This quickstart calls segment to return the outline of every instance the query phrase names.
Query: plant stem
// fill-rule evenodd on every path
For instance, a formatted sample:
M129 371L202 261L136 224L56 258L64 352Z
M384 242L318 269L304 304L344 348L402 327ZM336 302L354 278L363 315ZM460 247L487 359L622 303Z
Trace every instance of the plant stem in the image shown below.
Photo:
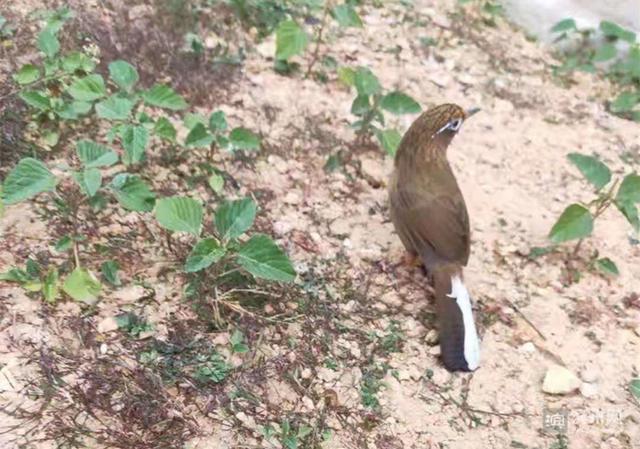
M326 25L329 12L331 4L331 1L328 1L325 6L319 30L317 36L314 50L307 70L305 74L305 79L309 77L311 73L314 66L318 59L320 46L322 42L322 38L324 30Z

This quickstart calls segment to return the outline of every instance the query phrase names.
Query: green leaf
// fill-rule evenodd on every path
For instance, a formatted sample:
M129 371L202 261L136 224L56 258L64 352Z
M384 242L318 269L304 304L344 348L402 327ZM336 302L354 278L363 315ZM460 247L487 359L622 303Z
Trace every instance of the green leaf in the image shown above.
M185 272L196 272L206 268L220 260L226 254L226 249L219 244L214 238L207 238L202 240L201 240L195 245L187 258L185 265Z
M79 52L72 52L64 57L62 60L62 67L65 72L72 73L78 70L80 70L88 73L93 71L95 68L95 63L90 57L83 53Z
M76 80L68 87L68 93L75 99L80 101L91 102L105 96L107 92L102 76L97 74L92 74Z
M291 282L295 279L296 274L291 262L285 253L275 244L271 238L266 235L260 234L256 234L238 249L237 262L241 266L255 277L284 282Z
M201 124L207 127L207 120L205 116L199 113L192 113L190 112L184 115L183 122L185 127L190 130L194 128L197 124Z
M616 57L617 53L617 50L614 44L607 43L597 48L592 59L593 62L602 62L610 60Z
M74 173L74 178L80 187L83 192L89 197L93 197L98 191L102 184L102 175L100 171L96 168L87 168L82 172L78 172Z
M568 158L580 171L587 180L599 190L609 183L611 179L611 173L608 167L602 162L598 158L577 153L569 153Z
M215 111L210 115L209 120L209 129L214 133L220 133L226 131L228 126L225 113L222 111Z
M155 195L146 184L137 176L125 173L121 173L112 178L111 186L118 202L126 209L134 211L145 212L153 210L155 202Z
M86 168L108 167L114 164L118 161L118 155L109 148L89 140L82 140L76 143L76 150L78 157L85 167Z
M349 87L355 86L355 81L356 71L349 67L341 67L337 69L338 79L345 85Z
M309 39L305 31L293 20L288 20L280 23L276 30L276 59L281 60L287 60L291 57L302 53L306 47Z
M22 100L29 105L37 109L43 110L47 110L51 108L50 99L44 95L40 92L34 91L22 91L19 95Z
M57 268L52 267L48 272L44 279L42 288L43 296L46 301L50 303L54 303L58 297L59 293L59 274Z
M203 206L197 201L191 198L174 196L175 197L162 198L157 201L155 209L155 215L158 222L161 226L168 230L176 232L187 232L192 234L197 237L200 233L203 219Z
M399 91L394 91L382 97L380 104L382 108L396 115L417 113L421 111L420 105L411 97Z
M251 197L238 200L230 201L225 201L217 208L215 216L215 226L222 241L226 241L239 237L252 226L255 219L257 207Z
M192 148L208 148L214 140L214 136L209 133L206 128L204 124L198 122L190 131L187 136L185 140L185 146Z
M123 60L117 60L110 63L108 68L109 70L109 75L112 81L122 90L127 92L131 92L133 88L140 78L135 67L129 63Z
M640 93L631 91L626 91L619 94L614 101L610 104L610 108L611 112L616 113L622 113L631 111L640 101Z
M55 250L58 252L65 252L72 248L73 244L73 240L71 236L67 235L65 235L58 240L55 245Z
M558 22L551 28L551 32L555 33L559 33L577 29L576 23L574 19L572 18L568 18L562 20Z
M149 105L171 110L180 110L185 109L188 105L186 101L172 89L165 85L157 84L150 89L142 93L142 96L145 102Z
M177 133L175 128L171 122L165 117L160 117L156 122L154 128L154 133L159 137L163 139L171 142L175 142L176 137Z
M233 149L243 150L247 150L258 149L260 146L260 138L255 134L251 131L245 128L241 127L237 127L232 130L229 135L229 140L231 145Z
M118 274L119 266L117 262L112 260L102 262L101 267L101 272L103 277L105 281L114 286L121 286L121 281Z
M566 208L552 228L549 235L552 242L556 243L560 243L571 240L583 238L589 236L593 230L593 219L591 214L584 206L577 204L572 204Z
M149 132L144 126L138 125L126 125L122 130L121 136L122 144L124 149L123 162L127 165L139 163L143 160L148 142L149 138Z
M630 390L634 398L638 401L640 401L640 378L635 378L637 379L633 379L630 383Z
M43 140L45 146L47 146L51 148L57 145L60 136L58 132L50 131L45 131L42 136L42 140Z
M353 101L351 107L351 113L356 116L361 117L365 115L369 112L371 108L370 101L370 97L367 95L360 95L359 93Z
M101 118L111 120L127 120L129 117L135 103L131 100L127 98L116 96L118 95L113 95L95 105L97 115Z
M352 6L346 3L337 6L332 9L332 14L335 19L341 27L362 27L363 25L362 21L358 14Z
M48 58L52 58L59 52L60 48L60 44L57 37L55 33L48 29L45 29L38 34L37 43L38 49L44 53Z
M65 293L75 300L92 305L96 302L101 290L101 284L89 271L78 266L66 279L63 285L63 289Z
M40 77L40 72L39 68L32 64L25 64L12 76L17 83L22 85L31 83L37 81Z
M622 203L640 203L640 176L634 173L626 175L621 184L616 195L616 201Z
M600 21L600 29L605 36L609 37L613 37L627 42L631 44L635 43L636 36L634 32L625 29L621 27L615 23L608 21Z
M65 103L61 109L56 109L56 113L62 118L66 119L73 120L77 119L78 117L87 113L91 110L92 104L88 102L80 101L74 101L70 103Z
M378 94L381 90L381 86L378 79L371 70L365 67L359 67L356 72L354 82L359 95L371 95Z
M208 179L208 183L212 190L217 193L219 194L223 191L224 187L224 179L221 175L217 174L212 174Z
M388 129L376 132L376 136L379 142L382 147L390 156L394 157L402 138L401 134L395 129Z
M3 202L8 205L17 203L33 197L43 192L54 190L57 184L57 179L48 169L43 163L36 159L30 158L24 158L10 171L3 183Z
M621 202L616 200L615 204L617 207L634 229L636 232L640 232L640 219L637 207L631 202Z
M606 274L617 276L619 275L619 271L615 263L611 259L607 258L601 258L596 261L596 265L599 270Z

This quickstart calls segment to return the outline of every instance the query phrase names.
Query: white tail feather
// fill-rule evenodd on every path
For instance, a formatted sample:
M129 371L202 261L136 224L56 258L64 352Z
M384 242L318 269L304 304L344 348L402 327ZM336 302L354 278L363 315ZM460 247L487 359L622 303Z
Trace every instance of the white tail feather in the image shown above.
M452 276L451 280L452 290L447 296L451 298L455 298L457 304L461 311L463 320L464 330L464 356L470 370L474 370L478 368L480 359L480 347L472 310L470 296L460 277L458 276Z

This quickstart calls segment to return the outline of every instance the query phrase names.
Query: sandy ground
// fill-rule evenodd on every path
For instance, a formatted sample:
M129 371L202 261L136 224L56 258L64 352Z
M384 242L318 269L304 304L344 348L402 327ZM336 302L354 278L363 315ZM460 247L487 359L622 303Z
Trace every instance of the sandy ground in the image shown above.
M394 320L403 334L401 350L381 355L389 367L378 395L379 405L372 422L359 394L363 376L376 354L365 341L332 332L327 345L339 363L335 371L291 348L282 339L315 340L319 318L312 315L277 324L264 323L258 348L262 360L287 363L287 374L265 367L262 380L251 386L261 405L248 409L230 405L203 413L177 392L178 409L199 423L201 434L187 439L186 448L281 447L277 441L268 442L259 434L259 425L296 413L322 421L334 434L323 448L640 448L640 409L628 390L629 381L640 372L640 309L624 299L640 292L640 246L632 244L630 227L616 211L608 211L596 224L595 237L582 244L579 257L585 260L595 250L617 262L621 275L610 279L586 271L578 283L567 283L562 254L530 260L524 257L534 247L547 245L546 236L555 219L568 203L591 198L591 193L565 156L571 152L597 154L619 174L638 169L640 126L608 114L603 104L612 91L608 82L580 74L568 88L551 77L552 54L500 19L496 28L450 15L457 8L453 1L418 1L402 22L404 6L397 4L363 13L364 29L346 32L330 44L330 53L342 63L368 65L386 87L407 91L425 107L447 101L482 108L454 140L449 155L469 208L472 230L472 253L465 278L477 303L482 341L482 367L473 374L450 374L439 364L432 334L433 310L419 273L393 267L402 257L402 247L389 222L385 184L392 161L375 149L352 148L349 109L354 95L335 81L325 83L276 75L264 55L272 55L273 41L267 41L250 54L228 99L201 112L221 107L233 121L260 131L269 145L250 165L219 160L243 186L231 196L257 191L262 225L286 247L303 279L327 279L317 298L329 302L342 326L383 335ZM109 319L115 312L139 301L144 291L132 284L108 293L94 314L82 315L78 304L64 303L47 309L12 285L0 284L0 404L12 404L30 398L24 388L37 370L24 356L37 348L76 345L99 361L101 342L109 342ZM3 269L40 250L47 250L55 238L30 204L9 207L0 222L0 265ZM156 339L167 338L176 314L188 314L178 294L182 280L140 263L124 279L155 279L155 302L145 305L145 312L156 325ZM557 396L542 393L542 380L549 366L562 364L581 379L579 391ZM566 440L542 429L544 409L568 409ZM98 336L89 343L63 325L69 317L84 316ZM98 229L105 238L125 229L133 233L142 217L121 213L118 224ZM339 150L350 152L351 163L329 174L323 168L329 155ZM275 300L264 308L265 315L297 306ZM203 337L223 347L229 332L215 331ZM0 436L5 448L14 443L24 426ZM131 354L119 340L105 350L112 354ZM164 168L156 173L158 183L178 179ZM427 36L436 39L438 45L424 49L416 40ZM192 194L207 199L209 191L199 186ZM398 123L404 130L415 117L404 117ZM621 156L633 155L635 162L623 164ZM326 398L335 393L337 405Z

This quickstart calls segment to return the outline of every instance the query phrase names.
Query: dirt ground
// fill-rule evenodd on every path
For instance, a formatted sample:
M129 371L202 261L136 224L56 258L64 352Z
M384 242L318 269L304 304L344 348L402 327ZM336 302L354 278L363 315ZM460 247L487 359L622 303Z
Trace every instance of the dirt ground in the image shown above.
M565 156L571 152L597 154L620 175L640 167L640 125L608 114L604 104L611 94L609 82L587 74L573 75L568 85L552 77L553 53L501 19L489 27L472 11L461 13L456 1L415 1L413 8L391 1L383 8L363 7L364 28L344 32L324 49L342 64L369 66L386 87L404 90L426 107L444 102L482 107L455 139L448 154L469 208L473 248L465 279L475 301L482 343L482 366L474 374L450 374L440 365L434 338L434 308L420 271L394 266L402 259L402 246L389 223L386 184L392 161L374 146L355 146L349 111L354 95L331 76L328 82L279 75L272 70L273 38L258 45L232 76L233 82L198 107L201 112L223 109L231 121L260 132L264 149L247 161L219 154L213 162L233 174L239 188L227 187L226 196L254 195L260 207L258 226L278 239L295 263L300 278L295 287L271 287L268 299L248 312L228 313L225 326L208 325L181 295L186 280L169 269L179 263L160 241L149 241L141 230L145 215L120 211L96 228L96 241L120 245L124 286L106 292L97 308L88 310L68 300L49 307L12 284L0 283L0 408L8 415L0 420L0 447L50 448L63 441L72 447L283 448L278 436L267 440L262 429L266 424L281 430L283 420L313 428L313 435L298 447L349 448L640 448L640 409L628 389L629 381L640 373L640 248L623 216L611 209L596 222L595 237L584 242L575 262L579 268L595 249L616 261L621 274L613 279L585 271L578 282L568 283L565 261L572 247L535 259L527 257L532 247L546 247L548 230L567 204L590 198L591 193ZM140 361L140 353L163 344L176 348L215 347L237 367L222 384L197 387L180 378L172 384ZM57 229L42 218L40 202L9 206L0 220L0 272L40 252L51 252ZM212 201L211 191L201 184L189 190L182 181L190 166L184 162L178 165L149 164L155 186ZM560 364L580 378L580 389L567 395L548 395L541 390L548 367ZM130 309L143 314L155 329L135 339L116 329L113 316ZM566 435L544 430L543 414L546 409L568 410ZM250 352L229 355L228 340L232 328L243 329ZM87 10L109 27L115 13L93 6ZM327 157L340 152L344 164L335 171L326 171ZM222 75L199 72L204 87ZM404 116L396 122L405 130L416 116ZM420 46L419 37L434 38L435 46ZM13 13L19 16L29 10L13 4ZM324 443L319 435L326 430L332 434Z

